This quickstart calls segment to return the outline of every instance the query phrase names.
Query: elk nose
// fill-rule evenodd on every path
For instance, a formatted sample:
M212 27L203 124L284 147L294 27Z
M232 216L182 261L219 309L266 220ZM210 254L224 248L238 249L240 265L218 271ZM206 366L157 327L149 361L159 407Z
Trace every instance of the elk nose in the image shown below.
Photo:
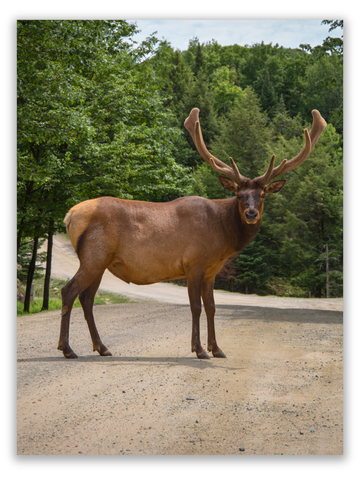
M253 213L247 212L246 213L245 215L248 220L253 220L257 218L257 212Z

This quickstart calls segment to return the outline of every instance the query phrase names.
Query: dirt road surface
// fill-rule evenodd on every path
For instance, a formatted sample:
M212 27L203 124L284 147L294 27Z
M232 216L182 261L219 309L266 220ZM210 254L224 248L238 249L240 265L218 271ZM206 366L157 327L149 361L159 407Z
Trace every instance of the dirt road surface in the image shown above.
M150 293L135 285L130 287L140 290L138 303L94 307L96 321L102 339L112 353L113 357L101 357L94 351L81 309L73 310L70 332L70 344L80 358L67 361L56 348L60 325L60 312L56 311L18 318L17 329L18 356L17 445L19 455L305 455L341 455L343 451L343 403L342 300L333 300L264 298L218 292L216 324L218 343L227 355L227 359L198 360L190 350L191 318L185 289L167 284L159 284ZM61 240L54 257L61 260L60 265L55 261L53 272L60 276L72 276L77 266L65 241ZM202 315L202 345L206 346L206 321ZM111 276L118 285L127 285Z

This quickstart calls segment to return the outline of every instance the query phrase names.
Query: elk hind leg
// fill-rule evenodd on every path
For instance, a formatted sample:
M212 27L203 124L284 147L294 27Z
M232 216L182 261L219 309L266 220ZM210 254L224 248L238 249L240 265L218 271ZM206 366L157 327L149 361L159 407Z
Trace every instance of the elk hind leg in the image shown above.
M97 351L101 356L111 356L112 354L108 349L102 342L97 329L94 318L93 311L93 307L95 295L101 282L102 274L92 283L79 295L79 299L83 309L85 318L87 322L93 345L93 351Z
M73 278L61 289L62 301L61 322L60 335L58 345L58 349L62 351L64 356L69 359L77 358L77 356L71 348L69 344L69 333L70 317L73 304L77 296L83 291L96 279L98 275L91 274L81 266L80 266Z
M214 322L215 316L215 304L213 292L215 277L210 279L205 279L202 285L201 293L202 297L207 318L208 332L208 351L211 351L214 357L221 358L226 358L226 356L222 350L218 347L215 335L215 326Z
M78 272L74 276L61 290L62 299L61 322L60 335L58 345L58 349L62 351L65 358L72 359L78 358L74 351L72 349L69 344L69 333L70 319L72 307L75 300L78 295L81 291L81 282L79 282L79 276L81 280L81 269L79 268Z

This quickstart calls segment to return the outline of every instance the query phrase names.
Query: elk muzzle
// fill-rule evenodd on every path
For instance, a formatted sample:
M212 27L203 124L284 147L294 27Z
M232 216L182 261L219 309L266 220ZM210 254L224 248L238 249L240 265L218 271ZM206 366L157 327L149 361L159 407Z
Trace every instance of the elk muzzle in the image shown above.
M246 223L251 224L255 223L258 221L259 217L259 213L257 210L253 209L248 209L244 211L246 222Z
M245 215L246 219L252 221L257 219L258 213L259 212L253 211L247 211L249 212L245 212Z

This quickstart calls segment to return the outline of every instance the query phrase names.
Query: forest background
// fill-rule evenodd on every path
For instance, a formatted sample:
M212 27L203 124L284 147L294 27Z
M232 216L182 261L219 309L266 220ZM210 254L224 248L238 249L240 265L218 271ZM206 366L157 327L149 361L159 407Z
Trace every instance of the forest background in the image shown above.
M44 280L43 309L47 309L53 234L65 232L63 219L69 208L80 201L105 195L151 201L169 201L183 195L199 195L209 198L225 198L231 194L222 189L216 173L200 158L183 124L191 109L198 106L204 139L209 151L226 162L232 155L243 175L251 177L264 173L273 152L278 163L297 154L304 143L304 128L311 128L311 110L318 109L329 124L305 164L285 175L287 182L282 192L267 198L260 231L255 239L242 253L231 258L216 279L216 288L263 295L334 297L342 296L343 267L343 38L326 38L321 46L300 45L298 49L288 49L270 44L220 46L215 40L205 43L194 37L185 51L174 50L167 41L159 41L154 35L137 45L132 39L137 30L136 25L125 21L19 21L17 58L18 88L17 117L18 121L17 248L18 279L26 285L24 310L29 308L31 283L36 275L43 274L36 265L40 245L48 239ZM325 20L330 30L343 25L341 20Z

